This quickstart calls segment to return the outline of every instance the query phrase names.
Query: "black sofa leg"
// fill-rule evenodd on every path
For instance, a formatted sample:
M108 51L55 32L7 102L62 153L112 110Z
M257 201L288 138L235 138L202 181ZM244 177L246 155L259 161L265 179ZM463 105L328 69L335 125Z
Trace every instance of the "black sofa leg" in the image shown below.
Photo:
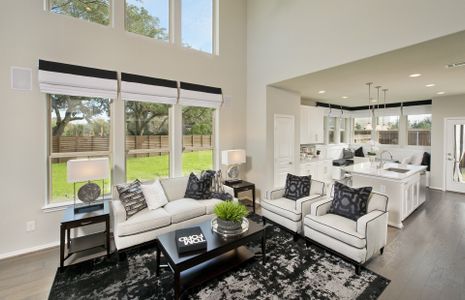
M359 264L355 264L355 273L358 275L362 274L361 273L361 265Z
M118 250L117 254L117 258L118 262L121 262L125 260L127 256L126 252L123 251L119 252Z
M262 224L265 225L266 225L266 221L265 217L262 217Z
M311 246L311 242L310 241L306 239L305 241L306 247L306 248L310 248Z
M298 241L299 237L300 237L299 234L295 233L294 233L293 237L293 241L295 242Z
M380 250L380 254L383 255L384 251L384 247L383 246Z

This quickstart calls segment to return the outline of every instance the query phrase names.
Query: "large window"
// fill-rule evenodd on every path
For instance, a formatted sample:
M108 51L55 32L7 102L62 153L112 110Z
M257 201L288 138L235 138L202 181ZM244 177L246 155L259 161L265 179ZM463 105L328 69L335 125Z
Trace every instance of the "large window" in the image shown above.
M182 171L183 175L187 175L193 172L198 173L204 170L213 169L214 131L214 109L198 107L187 106L182 108L183 136Z
M126 168L126 177L127 181L132 181L136 179L143 181L151 181L157 178L169 177L170 156L169 137L169 105L134 101L126 101L126 107L125 111L126 119L126 149L127 153Z
M49 0L49 10L54 13L70 16L104 25L109 25L111 17L111 0Z
M67 182L67 161L71 159L82 158L107 157L111 156L110 147L110 101L107 99L96 98L76 97L60 95L49 95L50 126L49 167L50 184L49 203L72 201L74 198L73 184ZM105 181L105 194L110 193L110 178ZM76 190L84 183L77 183ZM102 181L96 181L97 184L102 187Z
M169 0L126 0L126 13L125 18L127 31L164 41L169 41Z
M361 143L368 143L371 139L372 126L371 121L372 121L371 117L363 117L361 118L354 118L354 143L358 144Z
M341 118L339 119L340 137L340 143L347 143L347 130L346 132L347 124L347 120L349 120L345 118Z
M381 144L395 145L399 144L399 122L400 116L384 116L378 118L377 121L378 123L376 128L377 130L378 142Z
M420 114L416 115L407 115L408 131L408 145L421 146L431 146L431 114Z
M209 53L213 53L213 0L181 0L181 38L183 46Z

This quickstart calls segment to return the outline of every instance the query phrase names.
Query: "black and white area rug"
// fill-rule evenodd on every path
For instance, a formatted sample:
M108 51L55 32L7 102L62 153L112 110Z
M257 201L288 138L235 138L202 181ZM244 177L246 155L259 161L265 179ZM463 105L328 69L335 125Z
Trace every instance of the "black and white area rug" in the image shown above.
M315 246L307 249L303 240L294 242L292 234L272 224L267 230L267 260L265 265L257 258L226 274L189 291L184 296L190 299L357 299L377 299L389 283L389 280L364 268L360 276L356 275L353 266L340 258ZM172 287L174 280L170 269L162 269L159 279L155 274L155 259L154 248L146 248L130 252L125 259L119 262L115 254L110 258L100 258L72 265L57 273L48 299L174 299L174 293ZM258 252L260 248L258 243L250 246ZM258 217L253 215L253 219L258 221Z

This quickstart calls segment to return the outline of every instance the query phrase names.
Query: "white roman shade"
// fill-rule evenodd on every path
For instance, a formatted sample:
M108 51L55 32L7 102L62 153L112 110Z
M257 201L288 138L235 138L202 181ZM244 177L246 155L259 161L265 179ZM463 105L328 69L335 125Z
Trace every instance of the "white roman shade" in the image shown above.
M414 105L412 106L404 106L403 109L403 115L410 115L427 114L431 114L432 112L432 105Z
M126 73L121 73L121 97L125 100L139 101L168 104L174 104L177 102L178 94L178 85L177 81L169 80Z
M39 60L39 83L40 91L44 93L88 97L110 98L115 99L117 96L117 72L74 65L60 63L42 60Z
M328 108L325 107L324 110L324 115L328 117L348 118L351 116L350 111L345 110L341 110L341 109L336 107Z
M371 117L371 113L370 110L366 109L362 110L356 110L350 111L350 116L354 118L366 118Z
M401 108L399 107L390 107L384 108L380 107L380 108L375 109L375 116L400 116L401 114Z
M179 104L187 106L194 106L214 108L219 108L223 102L222 88L213 87L195 84L182 82L180 84L180 93Z

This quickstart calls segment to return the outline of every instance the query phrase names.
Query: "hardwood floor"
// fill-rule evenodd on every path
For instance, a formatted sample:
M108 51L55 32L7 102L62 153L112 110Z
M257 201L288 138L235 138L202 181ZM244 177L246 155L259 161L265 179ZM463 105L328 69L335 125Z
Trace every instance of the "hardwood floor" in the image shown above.
M366 266L371 270L392 280L390 284L379 299L465 299L465 195L453 193L446 193L431 190L428 194L427 202L423 205L404 222L405 227L402 231L389 227L388 242L383 255L374 257ZM0 299L46 299L58 265L59 252L57 248L0 261Z

